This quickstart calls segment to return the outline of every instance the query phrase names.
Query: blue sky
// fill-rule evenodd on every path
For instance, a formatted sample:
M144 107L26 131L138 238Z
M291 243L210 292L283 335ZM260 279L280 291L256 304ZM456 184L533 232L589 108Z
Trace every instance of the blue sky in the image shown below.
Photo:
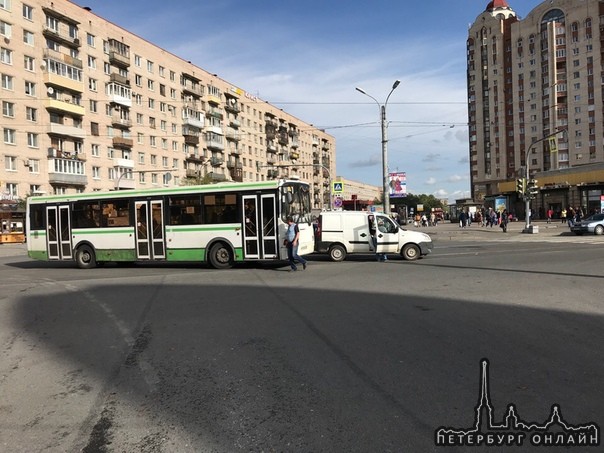
M451 200L469 196L469 180L465 45L468 27L487 6L488 0L359 1L325 0L291 1L217 0L210 2L199 0L128 0L123 2L102 0L76 0L76 4L90 7L94 13L207 70L309 123L324 129L337 139L337 176L381 186L381 135L378 104L355 90L358 85L383 104L395 80L402 82L391 96L387 105L388 133L388 162L390 171L406 171L408 192L415 194L426 193ZM542 2L537 0L507 0L521 18Z

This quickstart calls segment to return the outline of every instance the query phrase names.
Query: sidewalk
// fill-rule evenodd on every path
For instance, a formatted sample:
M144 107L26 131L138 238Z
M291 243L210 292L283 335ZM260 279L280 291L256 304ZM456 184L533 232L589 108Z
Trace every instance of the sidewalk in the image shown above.
M0 243L0 257L23 256L27 256L27 244L23 243L24 244L14 243Z
M420 231L429 234L435 240L486 240L509 241L532 241L536 242L544 240L561 240L565 241L574 240L579 240L592 237L590 236L577 236L570 231L566 223L562 224L559 220L549 224L545 221L535 221L531 224L538 227L538 232L532 234L523 233L525 226L525 221L509 222L506 234L499 226L487 227L483 227L477 223L473 223L470 227L460 228L458 223L444 222L440 222L436 227L415 227L412 225L408 225L407 229L414 231ZM595 237L598 239L604 244L604 238L600 237Z

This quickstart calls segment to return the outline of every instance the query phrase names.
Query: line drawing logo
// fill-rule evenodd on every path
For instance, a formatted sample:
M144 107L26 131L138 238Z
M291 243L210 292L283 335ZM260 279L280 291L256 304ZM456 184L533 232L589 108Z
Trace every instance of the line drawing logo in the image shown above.
M600 428L596 423L590 422L578 425L573 425L565 421L561 414L561 410L558 404L552 404L549 418L544 423L526 422L520 419L514 404L509 404L502 423L496 423L494 419L494 408L491 401L489 383L489 360L484 357L481 361L481 373L479 399L475 409L474 427L468 428L439 427L435 432L435 445L442 446L521 446L527 438L533 446L598 446L600 442Z

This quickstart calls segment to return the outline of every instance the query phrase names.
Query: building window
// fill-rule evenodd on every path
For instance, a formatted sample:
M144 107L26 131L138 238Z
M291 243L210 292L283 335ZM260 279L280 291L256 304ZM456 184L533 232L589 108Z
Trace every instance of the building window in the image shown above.
M90 106L90 112L95 113L99 112L98 111L98 104L96 100L90 100L89 104Z
M0 21L0 35L1 35L7 38L11 38L12 34L12 28L11 24L8 23L1 20Z
M59 29L59 20L51 16L46 16L46 25L49 29L54 31L54 32L58 33Z
M33 72L35 69L35 59L32 57L28 56L24 56L24 68L29 71Z
M87 45L90 47L94 48L95 46L95 36L89 33L87 33Z
M29 96L35 96L36 94L36 84L33 82L25 81L25 94Z
M97 90L97 80L92 78L89 78L88 85L90 90L96 92Z
M27 30L23 30L23 42L27 45L34 46L34 33L31 32Z
M33 148L37 148L39 146L38 141L38 134L28 132L27 134L27 138L28 146Z
M0 62L7 64L11 64L12 66L12 51L1 46L0 51Z
M1 80L2 86L2 88L8 90L12 91L13 89L13 76L2 74Z
M16 131L12 129L6 128L4 128L3 133L4 143L11 144L16 144Z
M28 164L30 174L31 173L39 173L40 171L40 161L37 159L29 159ZM33 193L39 193L40 191L40 186L38 185L34 185L30 186L30 192Z
M141 67L141 63L142 59L139 55L135 55L134 58L134 62L135 66L140 67Z
M22 7L22 13L24 18L28 20L33 21L33 7L29 6L30 5L23 4Z
M7 117L14 118L14 103L5 101L2 101L2 112L3 116Z
M17 169L17 157L13 156L5 156L5 170L10 171L16 171Z
M30 107L26 107L26 119L29 121L36 122L37 120L37 109Z
M92 56L89 55L88 58L88 67L91 69L96 69L96 58Z
M151 61L147 61L147 69L149 73L153 73L154 69L154 63Z

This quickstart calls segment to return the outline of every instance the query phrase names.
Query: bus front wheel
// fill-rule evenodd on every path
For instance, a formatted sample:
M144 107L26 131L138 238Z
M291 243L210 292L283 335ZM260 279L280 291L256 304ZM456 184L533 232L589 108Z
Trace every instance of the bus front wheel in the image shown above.
M232 267L234 259L232 250L229 246L223 243L216 243L210 248L209 257L209 261L212 267L216 269L227 269Z
M80 269L90 269L96 267L97 263L95 254L93 250L90 246L86 245L81 245L76 251L75 257L77 265Z

